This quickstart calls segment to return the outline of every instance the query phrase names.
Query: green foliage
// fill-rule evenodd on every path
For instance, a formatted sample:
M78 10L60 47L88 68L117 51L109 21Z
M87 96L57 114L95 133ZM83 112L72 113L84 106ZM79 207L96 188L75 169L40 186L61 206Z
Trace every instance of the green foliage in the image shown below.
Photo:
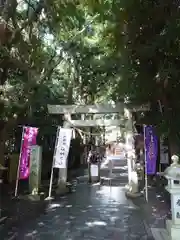
M178 2L168 0L162 1L158 0L154 1L128 1L96 0L90 1L52 0L30 1L24 0L20 2L13 1L14 5L2 5L0 15L0 54L1 58L0 65L0 89L1 93L0 104L0 119L3 126L12 121L23 124L28 123L39 124L43 122L48 125L59 124L60 120L48 115L46 107L48 103L56 104L87 103L128 98L130 102L138 104L151 103L151 111L142 118L142 122L156 125L159 133L176 135L174 134L180 131L180 117L179 113L180 107L179 92L180 88L179 73L180 54L179 49L180 26L179 21L179 9ZM163 108L160 112L159 102Z
M116 50L116 57L119 57L120 71L117 73L120 79L115 87L113 94L117 98L118 95L123 96L128 96L132 102L141 104L149 102L152 107L151 112L147 113L142 121L145 123L156 125L159 132L168 135L177 136L180 131L180 102L179 98L180 86L179 76L180 52L179 48L180 30L179 5L178 1L143 1L139 0L137 1L91 1L89 5L94 14L100 13L99 22L104 21L106 26L105 31L106 41L110 41L109 47ZM160 110L159 104L161 102L162 112Z
M126 48L125 54L127 58L127 65L128 70L124 80L127 81L127 86L126 93L136 99L144 102L151 102L152 106L151 123L157 125L161 131L173 135L180 130L179 122L180 118L179 111L179 92L180 88L179 75L179 65L180 61L179 54L179 35L180 31L179 18L179 9L177 1L167 1L156 1L152 2L148 1L143 2L139 1L129 3L128 6L124 6L124 11L127 17L125 26L126 26L125 44ZM161 114L158 106L159 100L163 107Z
M62 1L58 0L48 1L41 0L39 1L31 0L15 1L1 6L0 15L0 89L1 93L0 104L0 140L6 141L6 137L14 139L15 131L17 125L35 125L41 127L41 135L46 134L54 133L54 126L61 124L61 117L50 116L47 111L47 104L86 103L90 103L94 101L103 101L109 98L112 94L117 76L118 63L113 56L114 52L109 46L109 40L105 36L105 27L103 22L99 21L100 13L96 12L92 12L87 4L77 1ZM8 129L9 137L3 134Z

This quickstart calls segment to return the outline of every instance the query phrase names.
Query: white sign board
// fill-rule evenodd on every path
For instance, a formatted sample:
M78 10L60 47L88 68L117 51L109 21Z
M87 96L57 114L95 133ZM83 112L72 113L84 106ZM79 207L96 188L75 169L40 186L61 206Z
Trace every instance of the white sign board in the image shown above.
M168 147L164 145L161 143L160 144L160 163L163 164L169 164L169 158L168 151Z
M30 168L29 185L29 189L32 194L38 194L38 190L40 185L41 177L41 169L42 153L42 149L41 147L36 145L31 147L30 160Z
M98 177L98 165L93 164L91 164L90 168L92 178L93 177Z
M60 128L60 130L56 140L57 144L55 147L54 160L53 158L54 162L53 168L66 168L67 163L66 165L68 155L69 153L70 145L72 134L72 129L62 128Z

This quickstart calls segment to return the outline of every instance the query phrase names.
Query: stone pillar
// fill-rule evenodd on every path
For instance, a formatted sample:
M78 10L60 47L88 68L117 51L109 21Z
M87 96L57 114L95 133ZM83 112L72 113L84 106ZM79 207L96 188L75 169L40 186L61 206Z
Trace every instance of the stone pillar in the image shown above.
M156 239L179 240L180 238L180 170L179 157L175 155L171 158L173 163L168 167L162 175L168 180L168 185L166 186L166 190L170 193L171 197L171 212L172 218L167 220L166 221L166 229L158 228L152 228L152 233L154 238ZM162 236L164 238L158 238L158 236Z
M40 199L39 193L39 189L41 182L41 171L42 153L42 149L41 147L36 145L37 146L32 146L31 150L30 159L30 168L29 185L29 190L31 197L38 200L39 199Z
M133 127L132 114L128 109L125 109L124 112L125 117L126 121L125 127L126 129L125 133L126 147L127 160L128 172L128 182L126 195L129 197L136 197L140 196L138 185L138 176L136 171L135 170L135 152L134 143L134 139L133 135L134 135L133 131Z
M168 167L165 171L165 176L168 180L168 185L166 186L166 190L170 193L171 197L171 207L172 219L166 221L166 225L169 237L173 240L178 240L180 239L179 235L180 237L180 172L179 157L175 155L171 158L173 163L172 163L170 167Z

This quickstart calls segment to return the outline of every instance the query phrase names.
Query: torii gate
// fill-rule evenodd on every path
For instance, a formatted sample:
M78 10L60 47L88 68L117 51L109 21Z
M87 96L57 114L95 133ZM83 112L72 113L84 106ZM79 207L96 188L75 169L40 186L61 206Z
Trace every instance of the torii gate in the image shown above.
M104 127L113 126L118 126L125 123L126 135L126 143L128 151L127 150L128 173L128 181L130 186L131 180L131 174L133 170L134 166L134 161L135 157L134 150L133 131L132 112L145 111L150 110L148 105L137 107L128 107L128 105L121 102L115 104L103 103L105 104L83 105L47 105L49 114L63 114L65 117L64 127L83 127L87 126L91 127L96 126L106 126ZM122 115L124 119L108 120L101 119L87 120L72 120L71 117L72 114L108 114L117 113ZM67 174L67 168L63 169L59 169L59 183L58 192L62 192L66 188Z

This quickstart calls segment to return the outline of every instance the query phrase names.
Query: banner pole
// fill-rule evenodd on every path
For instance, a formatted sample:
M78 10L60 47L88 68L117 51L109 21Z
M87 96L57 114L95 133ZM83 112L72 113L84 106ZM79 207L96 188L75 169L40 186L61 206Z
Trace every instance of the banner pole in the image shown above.
M20 164L22 153L22 148L24 137L24 131L25 127L23 126L22 136L21 140L21 144L19 158L18 166L17 171L16 181L15 192L15 197L17 197L17 194L19 182L19 178Z
M146 172L145 174L145 196L147 203L148 201L148 177Z
M48 197L50 200L52 191L53 175L53 167L54 163L52 163L51 174L50 181L49 190ZM53 162L54 162L54 161L53 160Z
M60 128L61 127L58 127L56 135L55 149L54 152L52 165L51 170L51 174L49 188L48 198L45 199L47 200L51 199L52 188L53 180L53 174L54 170L53 172L54 168L54 158L56 151L57 147L58 139Z
M146 137L145 130L145 124L144 127L144 147L145 155L144 153L145 167L145 198L148 203L148 183L147 168L147 162L146 153L147 149L146 151L145 141Z
M160 162L159 164L159 172L163 171L162 170L162 166Z

